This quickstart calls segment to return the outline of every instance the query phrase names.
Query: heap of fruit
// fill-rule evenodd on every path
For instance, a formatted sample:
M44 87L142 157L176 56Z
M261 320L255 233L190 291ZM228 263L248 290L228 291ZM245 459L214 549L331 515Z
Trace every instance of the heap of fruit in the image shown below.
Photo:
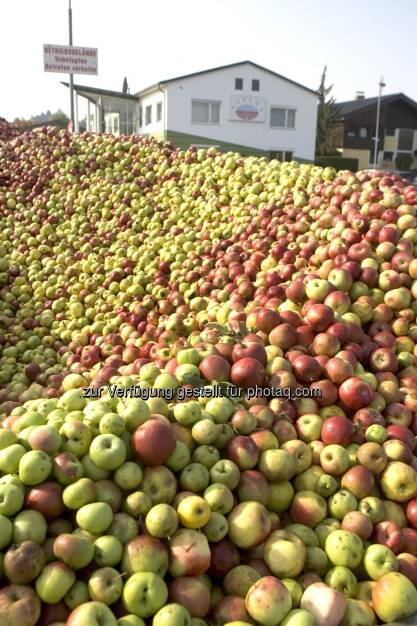
M351 172L194 149L183 152L150 139L85 134L78 136L48 128L7 140L0 148L0 551L0 624L26 626L206 626L366 626L400 619L417 612L417 189L389 172Z

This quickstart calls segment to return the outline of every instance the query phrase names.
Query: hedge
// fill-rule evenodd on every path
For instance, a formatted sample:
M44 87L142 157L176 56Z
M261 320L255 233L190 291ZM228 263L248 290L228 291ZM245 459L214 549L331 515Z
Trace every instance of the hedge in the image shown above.
M315 164L324 167L333 167L338 170L349 170L355 173L358 169L359 161L355 158L344 157L334 156L316 156L315 160Z

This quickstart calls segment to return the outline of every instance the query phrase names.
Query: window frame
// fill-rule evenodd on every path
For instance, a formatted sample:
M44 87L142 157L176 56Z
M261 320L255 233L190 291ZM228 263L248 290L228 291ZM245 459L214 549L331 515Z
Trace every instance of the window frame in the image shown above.
M366 126L360 126L359 129L359 133L358 137L361 139L368 139L369 137L369 128ZM365 134L362 133L363 130Z
M383 161L387 161L392 162L394 161L394 151L391 150L387 151L384 150L383 153ZM387 157L386 155L391 155L391 157Z
M255 92L259 92L260 90L260 79L252 79L251 82L251 91ZM257 88L255 88L255 85L257 85Z
M238 91L243 91L244 85L244 79L239 77L235 77L235 90ZM238 81L241 86L239 88L238 83Z
M152 104L145 106L145 126L148 126L152 124ZM148 119L148 113L150 113L149 118L149 122Z
M162 115L163 105L162 101L160 101L156 103L156 122L161 122L163 117Z
M220 120L221 110L221 100L209 100L205 99L191 98L191 125L219 126L221 124ZM194 121L193 118L193 103L208 104L208 122ZM218 121L212 122L212 109L213 105L218 106Z
M297 107L286 105L271 105L269 115L269 126L271 129L288 130L296 130ZM277 109L284 110L285 112L285 126L280 126L272 125L271 116L272 118L272 111ZM288 111L294 111L294 126L288 126Z

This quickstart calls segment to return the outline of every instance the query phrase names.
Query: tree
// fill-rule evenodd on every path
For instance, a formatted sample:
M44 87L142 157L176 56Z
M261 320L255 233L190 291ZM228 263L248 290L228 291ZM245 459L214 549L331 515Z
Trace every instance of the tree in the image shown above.
M327 66L325 66L322 73L320 84L318 90L319 98L317 124L316 145L316 154L322 156L326 155L334 151L334 146L331 140L331 134L339 124L340 118L340 109L336 104L333 96L330 95L333 85L326 86L326 80Z

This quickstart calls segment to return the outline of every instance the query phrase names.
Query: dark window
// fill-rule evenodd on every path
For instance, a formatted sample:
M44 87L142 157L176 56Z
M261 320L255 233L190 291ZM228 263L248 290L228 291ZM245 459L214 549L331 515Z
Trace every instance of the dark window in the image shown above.
M291 151L285 151L284 156L285 154L285 160L287 161L291 161L293 157L293 152Z
M393 157L394 153L391 151L384 151L383 156L383 160L386 161L393 161Z
M257 79L252 79L252 91L259 91L260 87L260 81Z
M395 136L395 128L389 128L389 127L385 129L385 136Z
M238 90L243 90L243 79L241 78L235 78L235 89Z
M269 155L271 159L275 159L282 162L285 161L291 161L293 157L293 151L287 151L279 150L277 151L270 151Z
M414 134L414 130L404 129L399 129L398 146L398 150L409 151L413 149Z
M162 120L162 103L160 102L158 103L157 104L157 114L156 112L157 122L158 122Z

